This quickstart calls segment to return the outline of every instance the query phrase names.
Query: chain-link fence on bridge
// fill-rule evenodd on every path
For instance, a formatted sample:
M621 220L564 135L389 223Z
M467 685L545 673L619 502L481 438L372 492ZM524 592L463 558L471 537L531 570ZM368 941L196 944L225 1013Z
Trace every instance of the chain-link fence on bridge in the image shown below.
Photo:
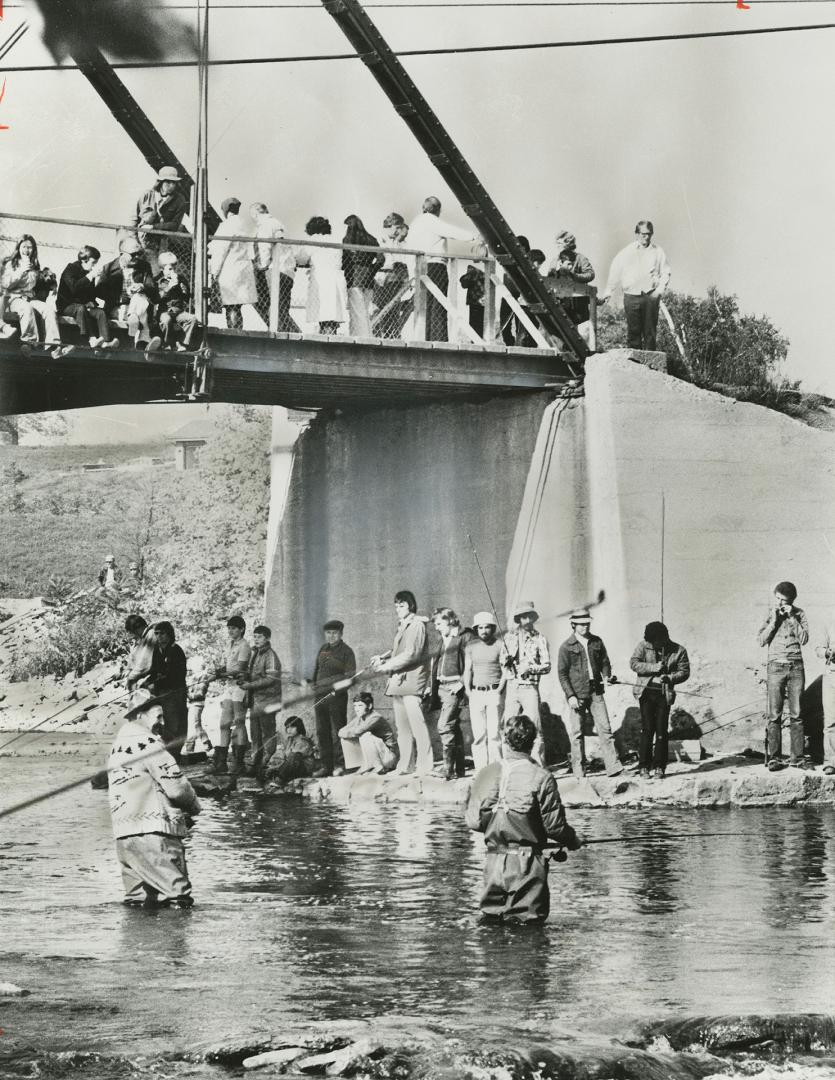
M208 246L207 310L209 326L286 334L344 336L354 339L449 342L468 345L549 348L553 346L513 289L495 260L478 253L450 256L430 255L402 246L370 248L311 239L271 239L243 235L213 237ZM144 259L151 276L158 281L162 266L176 256L174 270L188 294L188 310L200 311L193 287L195 270L191 235L80 221L0 214L0 259L12 254L22 235L35 237L41 268L49 268L58 279L84 246L93 246L101 255L91 279L99 284L124 251L132 252L130 264ZM594 348L596 289L547 277L550 286ZM113 305L111 295L101 297L117 331L128 325L128 295L124 292ZM61 335L72 338L71 319L63 317ZM154 295L158 318L165 305Z

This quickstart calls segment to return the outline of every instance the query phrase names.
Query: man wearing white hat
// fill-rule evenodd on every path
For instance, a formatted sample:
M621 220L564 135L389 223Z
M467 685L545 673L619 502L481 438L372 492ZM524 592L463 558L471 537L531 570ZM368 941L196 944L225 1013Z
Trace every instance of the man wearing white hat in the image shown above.
M504 711L504 722L512 715L525 714L535 723L538 732L533 751L533 758L543 765L543 744L541 727L539 682L542 676L550 673L551 663L547 639L534 626L539 617L532 601L523 601L513 610L512 617L517 629L505 634L502 655L502 663L508 674Z
M572 635L560 646L558 658L558 677L568 704L568 723L571 746L572 771L578 779L585 775L585 755L583 722L587 714L591 716L598 735L606 772L610 776L618 775L623 769L616 749L604 696L604 682L614 683L618 680L612 674L611 665L603 640L590 632L591 616L586 609L574 611L570 617Z
M140 688L136 693L112 746L108 766L110 775L109 796L112 822L127 904L166 905L173 903L181 907L190 907L193 902L182 840L188 833L191 818L199 813L201 808L192 787L154 729L162 723L162 698Z
M470 720L473 735L472 752L475 770L502 757L500 723L502 696L506 681L506 675L501 663L502 644L497 635L497 619L491 612L481 611L474 616L473 625L477 638L466 644L463 682L469 701Z

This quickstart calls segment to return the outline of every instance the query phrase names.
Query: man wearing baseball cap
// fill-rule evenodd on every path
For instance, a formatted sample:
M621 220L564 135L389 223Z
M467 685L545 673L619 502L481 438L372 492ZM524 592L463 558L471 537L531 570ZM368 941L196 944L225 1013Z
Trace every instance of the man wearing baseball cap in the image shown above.
M155 729L162 724L162 697L140 688L135 694L112 746L108 766L110 778L109 797L112 822L127 904L192 906L191 886L186 865L183 838L189 834L190 818L197 815L201 808L193 789Z
M540 764L544 764L540 711L539 683L542 676L550 673L551 665L548 643L544 635L534 627L539 616L532 601L523 601L517 605L512 614L512 618L517 628L505 634L502 661L508 675L503 719L506 723L509 716L523 714L529 717L537 727L538 732L533 751L533 757Z
M501 704L507 675L501 663L502 644L497 635L497 619L491 612L480 611L473 617L473 628L478 636L466 644L463 682L469 701L470 719L473 736L472 751L474 766L476 770L502 757L500 730Z
M583 723L587 716L591 717L598 735L606 772L611 777L624 771L615 746L604 696L604 682L615 683L608 654L602 639L590 632L591 617L587 609L579 609L570 616L572 634L560 647L558 657L558 677L568 704L568 723L571 746L572 771L578 779L585 775L586 766Z

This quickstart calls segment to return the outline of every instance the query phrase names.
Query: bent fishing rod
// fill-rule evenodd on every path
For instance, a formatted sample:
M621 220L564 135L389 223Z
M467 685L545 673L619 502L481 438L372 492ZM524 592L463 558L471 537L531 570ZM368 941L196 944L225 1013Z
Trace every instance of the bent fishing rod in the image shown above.
M615 844L652 843L712 838L727 838L754 837L760 834L749 832L726 832L701 832L680 834L673 836L651 833L633 837L610 837L592 838L581 840L579 850L594 845ZM565 845L557 843L543 845L542 849L548 858L558 862L566 862L568 855Z

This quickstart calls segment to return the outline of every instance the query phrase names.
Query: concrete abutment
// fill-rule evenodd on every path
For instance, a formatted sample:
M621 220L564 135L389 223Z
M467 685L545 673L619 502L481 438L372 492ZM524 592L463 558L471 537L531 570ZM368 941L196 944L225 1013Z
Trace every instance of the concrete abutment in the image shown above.
M310 675L324 619L341 617L360 665L390 645L394 630L392 596L400 587L414 590L423 614L448 603L467 621L489 603L466 534L471 533L501 617L520 599L535 600L554 657L569 628L561 613L606 591L606 601L595 610L593 629L605 639L618 676L630 682L629 657L647 622L661 615L661 497L665 500L664 616L673 637L687 646L694 670L687 688L707 696L680 696L676 706L707 729L738 719L704 744L713 749L732 750L761 745L765 655L754 639L773 585L783 577L795 581L812 630L806 653L808 684L823 670L813 651L835 606L835 437L772 411L705 391L639 364L622 351L591 357L586 366L585 397L563 399L544 392L504 395L482 403L437 403L316 418L297 440L289 481L277 469L274 499L284 510L272 534L266 609L283 662L290 671ZM635 699L627 686L607 692L615 724L634 724ZM565 707L554 673L544 681L543 696L555 714ZM382 679L370 689L386 712Z

